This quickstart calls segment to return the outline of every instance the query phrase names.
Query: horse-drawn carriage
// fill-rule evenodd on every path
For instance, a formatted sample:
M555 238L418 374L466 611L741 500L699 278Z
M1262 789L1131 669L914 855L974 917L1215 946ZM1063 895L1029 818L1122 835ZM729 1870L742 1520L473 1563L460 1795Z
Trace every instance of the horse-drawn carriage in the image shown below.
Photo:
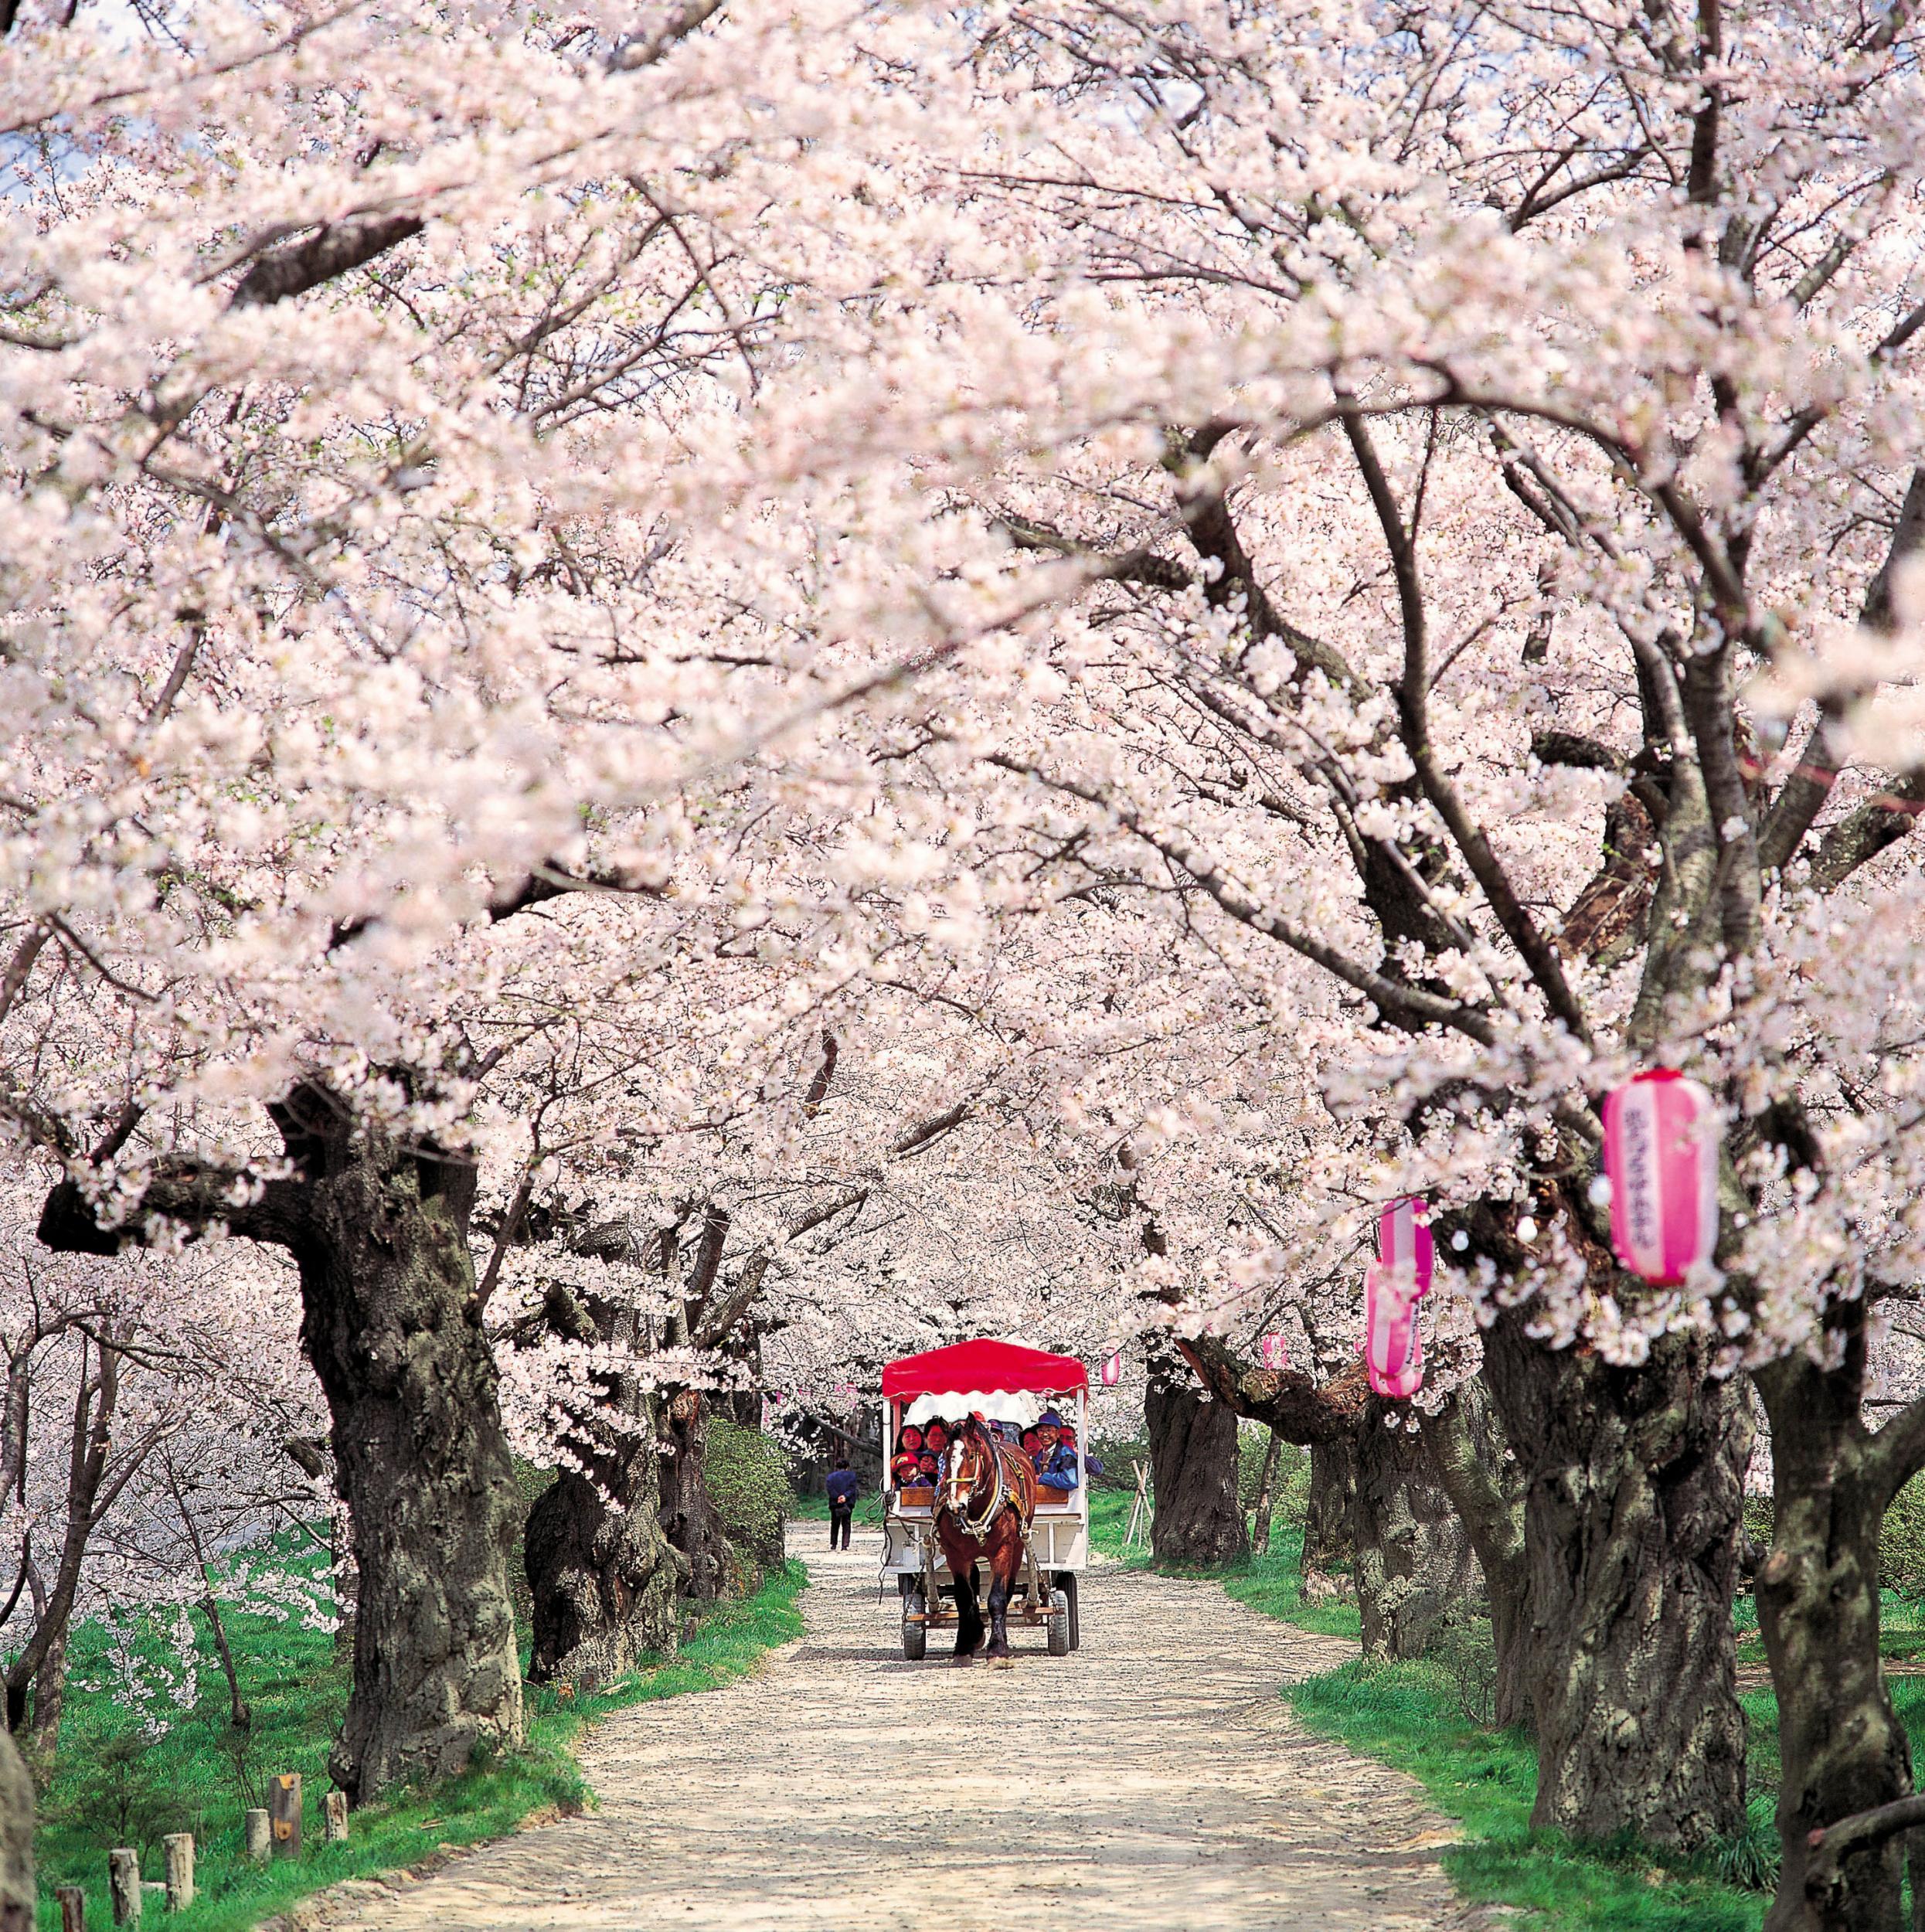
M898 1578L904 1657L922 1659L931 1628L958 1625L957 1661L965 1661L982 1639L978 1579L987 1583L991 1655L1006 1655L1005 1624L1044 1627L1049 1655L1062 1656L1080 1645L1079 1574L1088 1561L1088 1505L1084 1458L1088 1402L1088 1374L1077 1360L997 1340L966 1342L889 1363L882 1376L884 1471L894 1471L904 1429L938 1421L958 1429L941 1485L892 1481L886 1495L883 1571ZM1003 1432L1033 1427L1049 1407L1073 1406L1074 1431L1063 1465L1074 1482L1067 1490L1040 1485L1024 1452L1003 1440Z

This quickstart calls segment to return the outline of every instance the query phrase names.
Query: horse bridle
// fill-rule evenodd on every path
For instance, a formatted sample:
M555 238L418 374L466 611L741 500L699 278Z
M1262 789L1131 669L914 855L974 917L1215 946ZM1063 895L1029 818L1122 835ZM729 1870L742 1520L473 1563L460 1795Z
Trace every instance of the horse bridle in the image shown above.
M994 1477L991 1493L988 1504L980 1517L973 1517L968 1513L967 1498L961 1509L956 1506L953 1495L961 1483L960 1458L957 1472L947 1486L951 1494L944 1505L958 1522L966 1533L980 1539L1001 1509L1007 1498L1002 1457L997 1446L991 1442L980 1444L988 1453ZM961 1437L961 1443L971 1443L971 1437Z

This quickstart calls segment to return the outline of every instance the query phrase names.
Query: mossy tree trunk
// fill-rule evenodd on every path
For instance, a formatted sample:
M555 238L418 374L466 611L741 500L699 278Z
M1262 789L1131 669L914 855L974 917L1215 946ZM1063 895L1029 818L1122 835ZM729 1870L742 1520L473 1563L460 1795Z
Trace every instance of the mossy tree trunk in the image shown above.
M1311 1466L1303 1543L1302 1569L1305 1580L1352 1565L1356 1556L1352 1522L1352 1504L1358 1479L1355 1434L1348 1431L1328 1438L1319 1437L1308 1443Z
M1155 1495L1151 1546L1158 1561L1215 1566L1246 1555L1247 1545L1238 1490L1238 1417L1228 1403L1206 1398L1185 1366L1152 1362L1146 1396L1145 1416L1152 1461Z
M1661 1338L1641 1368L1614 1367L1587 1349L1550 1350L1525 1334L1522 1312L1504 1311L1486 1336L1486 1373L1505 1433L1528 1472L1523 1513L1530 1604L1529 1689L1538 1737L1539 1776L1532 1822L1593 1843L1629 1834L1656 1845L1691 1850L1741 1828L1745 1816L1744 1719L1736 1699L1731 1608L1738 1576L1742 1482L1752 1429L1740 1389L1709 1374L1710 1343L1692 1334Z
M1447 1625L1464 1621L1478 1607L1484 1583L1468 1536L1435 1471L1430 1453L1406 1403L1390 1403L1373 1396L1355 1439L1356 1480L1351 1506L1357 1586L1366 1657L1381 1660L1412 1659L1427 1654Z
M1925 1405L1916 1405L1874 1435L1862 1419L1866 1345L1862 1304L1837 1304L1828 1315L1837 1366L1821 1369L1801 1353L1763 1369L1756 1377L1770 1423L1775 1480L1773 1543L1755 1578L1760 1625L1778 1698L1782 1776L1777 1815L1783 1855L1779 1889L1766 1921L1767 1932L1899 1932L1907 1922L1902 1901L1906 1838L1899 1832L1868 1838L1854 1856L1821 1859L1811 1839L1843 1820L1893 1804L1913 1793L1913 1770L1906 1733L1896 1715L1879 1657L1879 1542L1885 1509L1925 1455ZM1924 1873L1913 1864L1914 1893L1925 1901Z
M337 1485L350 1511L359 1580L352 1692L329 1770L355 1802L404 1777L440 1778L464 1768L477 1748L519 1743L523 1709L508 1571L519 1503L466 1235L475 1180L471 1164L358 1121L338 1095L308 1083L271 1110L293 1172L247 1192L236 1175L189 1160L162 1160L127 1227L104 1231L72 1182L51 1191L39 1224L43 1242L71 1251L109 1253L134 1240L151 1215L201 1228L224 1222L235 1233L286 1247L297 1263L303 1299L302 1340L331 1406Z
M669 1452L662 1458L661 1522L668 1539L685 1566L685 1594L699 1602L711 1602L723 1593L729 1574L729 1546L722 1519L708 1491L704 1475L707 1423L701 1392L686 1389L677 1392L668 1403L668 1426L664 1435Z

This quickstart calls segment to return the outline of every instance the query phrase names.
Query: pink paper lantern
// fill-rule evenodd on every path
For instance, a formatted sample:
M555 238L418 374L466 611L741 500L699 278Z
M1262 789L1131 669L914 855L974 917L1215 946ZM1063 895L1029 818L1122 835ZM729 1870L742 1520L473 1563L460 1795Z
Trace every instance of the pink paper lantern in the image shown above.
M1366 1360L1368 1379L1373 1391L1383 1396L1400 1399L1416 1394L1423 1381L1422 1345L1416 1309L1420 1296L1413 1271L1371 1263L1366 1277Z
M1119 1352L1113 1353L1104 1360L1100 1369L1100 1379L1103 1386L1114 1387L1120 1383L1122 1369L1122 1359Z
M1699 1084L1669 1069L1638 1073L1629 1084L1609 1094L1604 1103L1604 1168L1610 1184L1612 1245L1621 1265L1657 1286L1681 1284L1695 1266L1710 1262L1717 1238L1718 1144L1713 1126L1716 1114L1709 1094Z
M1379 1260L1389 1267L1408 1269L1413 1273L1420 1298L1429 1291L1434 1269L1434 1245L1430 1223L1430 1208L1427 1201L1419 1197L1406 1197L1390 1203L1383 1212L1379 1223Z
M1262 1363L1267 1370L1287 1370L1291 1365L1287 1342L1281 1335L1271 1334L1263 1336L1260 1346Z

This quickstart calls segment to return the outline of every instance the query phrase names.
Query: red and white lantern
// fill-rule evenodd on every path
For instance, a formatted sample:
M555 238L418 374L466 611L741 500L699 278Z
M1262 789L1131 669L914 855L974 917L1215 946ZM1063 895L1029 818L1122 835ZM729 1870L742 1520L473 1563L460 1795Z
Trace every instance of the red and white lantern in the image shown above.
M1607 1095L1604 1104L1604 1168L1610 1185L1613 1247L1622 1266L1655 1284L1669 1287L1682 1283L1693 1267L1709 1263L1716 1243L1719 1145L1715 1106L1706 1088L1673 1070L1662 1069L1638 1073L1629 1084Z
M1261 1360L1265 1369L1275 1371L1287 1370L1291 1367L1289 1354L1284 1338L1280 1335L1269 1334L1262 1338L1260 1345Z
M1104 1387L1115 1387L1120 1381L1122 1369L1122 1357L1118 1351L1113 1353L1104 1360L1100 1368L1100 1381Z
M1434 1269L1434 1248L1427 1201L1418 1197L1406 1197L1393 1202L1383 1210L1379 1220L1379 1259L1386 1267L1410 1270L1416 1281L1416 1293L1420 1298L1429 1291Z
M1368 1379L1372 1390L1381 1396L1401 1400L1416 1394L1423 1381L1422 1345L1416 1309L1420 1296L1414 1271L1376 1262L1369 1265L1366 1277L1366 1359Z

